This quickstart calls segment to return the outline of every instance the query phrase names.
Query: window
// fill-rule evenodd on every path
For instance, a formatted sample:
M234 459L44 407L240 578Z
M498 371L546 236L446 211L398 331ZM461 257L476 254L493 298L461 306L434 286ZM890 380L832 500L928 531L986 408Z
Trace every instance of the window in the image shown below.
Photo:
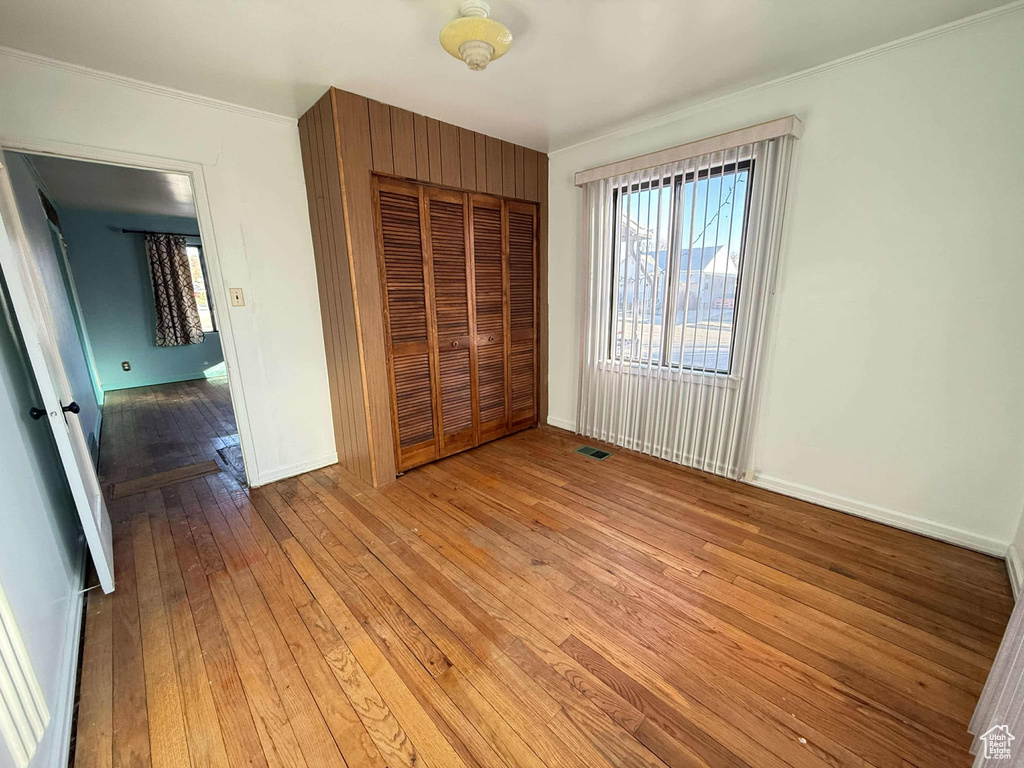
M201 245L187 245L186 248L192 280L193 291L196 301L198 312L201 322L201 327L204 332L216 332L216 327L212 303L209 293L204 260Z
M731 366L734 318L739 308L741 267L753 161L744 160L619 188L613 191L614 221L610 342L609 357L616 362L678 367L705 373L728 374Z

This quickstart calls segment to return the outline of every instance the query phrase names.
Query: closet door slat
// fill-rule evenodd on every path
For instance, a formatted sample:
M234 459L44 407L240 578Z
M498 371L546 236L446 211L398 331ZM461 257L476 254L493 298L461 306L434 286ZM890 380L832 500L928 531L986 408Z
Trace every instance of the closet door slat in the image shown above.
M506 202L508 252L510 345L509 356L511 414L509 427L511 431L534 425L537 419L536 302L537 206L528 203Z
M440 411L440 452L443 456L477 445L476 388L474 379L475 357L472 341L474 333L474 320L471 308L472 266L468 258L467 235L466 196L463 192L424 187L425 208L427 216L429 259L432 269L438 368L438 400Z
M436 414L432 381L433 366L429 318L430 312L427 271L421 232L420 191L415 185L380 179L375 186L377 217L378 257L380 263L390 369L397 466L402 471L437 458Z
M471 228L472 260L475 277L475 313L476 319L477 381L479 404L480 442L507 435L510 414L507 393L508 324L505 311L508 281L504 242L502 208L500 199L474 194L471 198Z

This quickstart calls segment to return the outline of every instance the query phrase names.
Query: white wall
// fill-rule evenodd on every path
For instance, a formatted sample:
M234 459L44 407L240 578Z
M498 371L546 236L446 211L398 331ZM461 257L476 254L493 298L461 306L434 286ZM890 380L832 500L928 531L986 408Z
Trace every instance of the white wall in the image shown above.
M0 579L52 718L31 765L45 767L66 764L65 750L70 729L80 622L83 550L77 517L47 421L33 421L27 411L40 400L21 343L19 330L7 322L11 315L5 289L0 292L0 504ZM14 766L13 758L0 737L0 768Z
M9 142L50 141L149 155L159 167L161 158L202 163L225 287L243 287L247 306L231 307L226 295L216 297L229 314L238 365L231 375L243 387L257 466L257 484L336 461L316 279L296 123L238 108L219 107L206 100L68 66L48 64L0 50L0 140Z
M550 305L550 423L571 427L575 419L578 346L581 196L573 185L573 172L790 114L804 119L806 132L797 145L760 417L754 429L754 467L765 486L1002 555L1014 533L1024 497L1024 348L1024 40L1024 11L1019 9L844 63L720 100L553 153L550 168L549 295L561 297Z

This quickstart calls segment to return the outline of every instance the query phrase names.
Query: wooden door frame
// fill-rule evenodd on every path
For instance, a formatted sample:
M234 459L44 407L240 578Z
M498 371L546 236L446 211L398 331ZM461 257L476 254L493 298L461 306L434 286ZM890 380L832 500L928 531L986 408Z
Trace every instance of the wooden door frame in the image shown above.
M214 231L214 221L207 194L203 163L188 160L159 157L91 145L28 138L9 135L0 135L0 152L13 152L48 156L145 170L178 173L188 176L190 180L209 281L208 290L212 290L215 305L223 308L231 306L230 298L223 275L219 251ZM218 314L217 323L246 477L251 486L259 483L260 473L250 426L244 387L239 371L237 346L230 311Z

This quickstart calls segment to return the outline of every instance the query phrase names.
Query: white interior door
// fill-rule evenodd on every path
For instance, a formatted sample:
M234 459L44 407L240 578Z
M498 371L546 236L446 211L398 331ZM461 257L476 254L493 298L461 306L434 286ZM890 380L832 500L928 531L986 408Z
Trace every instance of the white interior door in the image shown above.
M20 219L7 167L0 162L0 217L2 224L0 235L0 267L6 280L13 307L42 400L40 420L45 420L52 431L102 588L108 593L114 589L111 522L85 436L73 407L74 399L58 350L45 293L39 284L40 278Z

